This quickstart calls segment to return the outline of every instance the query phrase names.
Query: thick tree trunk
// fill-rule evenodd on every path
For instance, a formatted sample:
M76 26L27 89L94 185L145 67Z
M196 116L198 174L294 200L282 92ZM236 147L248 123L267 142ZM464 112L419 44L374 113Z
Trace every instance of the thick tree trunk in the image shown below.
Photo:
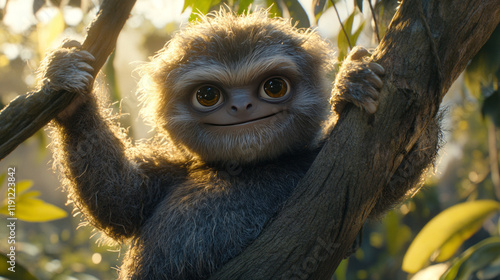
M49 122L71 103L75 96L75 93L65 92L48 92L43 85L38 91L19 96L0 111L0 160L6 156L20 144ZM118 36L122 28L129 16L130 12L136 1L137 0L104 0L96 18L88 29L87 36L83 44L83 48L93 54L96 59L92 66L97 74L104 64L115 47Z
M487 40L500 21L500 5L498 0L478 0L474 1L454 0L404 0L393 20L386 35L374 55L374 60L384 66L387 73L379 109L373 120L359 110L350 108L343 112L328 142L301 183L278 216L265 229L258 239L241 254L224 266L212 279L329 279L349 249L380 195L404 157L436 114L442 98L452 83L464 69L467 63Z

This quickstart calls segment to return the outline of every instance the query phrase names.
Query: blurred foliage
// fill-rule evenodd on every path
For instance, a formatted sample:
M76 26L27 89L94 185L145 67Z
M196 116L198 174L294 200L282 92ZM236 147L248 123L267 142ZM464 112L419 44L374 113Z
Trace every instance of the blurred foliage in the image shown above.
M0 256L0 277L4 277L10 280L35 280L39 279L37 278L26 269L23 265L17 264L15 266L15 271L13 272L9 271L9 267L11 267L9 264L10 260L8 256L2 252Z
M55 16L47 23L41 23L37 24L37 28L36 32L38 36L38 48L39 53L44 53L49 50L53 43L65 29L65 23L63 17L62 12L58 10Z
M28 190L34 185L32 181L25 180L23 181L15 182L15 186L6 188L5 200L0 205L0 215L13 216L20 220L30 222L45 222L63 218L67 216L66 212L58 207L45 202L37 197L41 194L39 191L32 191ZM14 199L10 200L15 202L13 211L11 210L9 200L11 197ZM2 179L6 177L4 173L0 178L0 186L3 184Z
M443 280L466 279L470 279L475 276L480 279L497 279L500 275L500 237L497 236L488 238L467 249L464 253L459 256L452 261L450 267L441 278Z
M486 116L492 119L496 126L500 127L500 111L497 109L500 108L500 26L498 26L486 44L481 49L467 67L465 74L465 83L473 96L482 102L481 112Z
M437 175L430 174L421 191L409 200L386 215L382 220L367 223L363 232L363 242L359 250L347 260L342 261L335 274L334 279L407 279L413 276L402 270L403 256L426 263L413 267L412 273L421 268L435 268L438 261L443 261L444 269L435 270L432 279L437 279L445 272L442 279L485 279L499 274L499 225L495 207L487 208L474 220L472 210L450 216L450 211L471 202L497 198L495 192L500 186L492 179L498 170L492 163L492 155L498 155L499 130L488 130L488 120L499 126L500 31L498 27L491 38L469 65L460 88L448 110L446 138L448 145L443 149L441 166ZM46 50L52 48L63 37L70 35L84 35L86 27L95 15L97 0L34 0L31 8L35 23L21 31L15 31L3 21L10 10L0 5L0 39L0 108L16 96L27 92L36 85L35 70ZM79 227L77 218L65 218L56 221L39 223L19 222L17 237L16 265L23 266L39 279L115 279L117 274L114 268L120 264L120 246L111 247L118 251L111 252L109 247L96 244L96 234L88 227ZM353 45L364 39L363 44L376 45L375 29L383 36L399 2L395 0L348 1L312 0L310 6L302 6L298 0L185 0L182 11L192 11L189 20L197 20L197 12L204 14L226 7L239 13L248 12L259 7L267 7L272 16L292 17L298 27L316 26L321 17L329 16L335 21L341 20L345 29L337 28L329 40L336 43L339 60L343 59ZM161 48L179 26L179 22L168 22L159 27L147 14L139 14L133 11L131 19L140 21L125 27L138 31L144 52L149 56ZM123 99L114 63L114 54L104 68L110 96L115 103ZM18 186L27 200L38 199L39 192L30 190L32 183L20 181ZM41 131L29 141L38 141L41 155L47 145L47 136ZM68 22L67 13L76 12L82 16L78 22ZM433 216L435 220L443 219L457 227L442 229L444 222L432 222ZM7 252L6 241L0 236L0 251ZM19 269L18 279L31 279ZM414 238L413 244L422 251L418 252L408 249ZM27 220L37 216L27 212ZM126 127L131 122L122 118ZM126 113L128 108L116 108ZM50 14L49 20L41 18Z
M338 59L341 61L345 59L349 51L352 46L352 42L355 43L362 31L364 26L364 22L361 23L358 28L354 31L352 30L353 28L354 17L357 11L354 11L347 19L343 25L344 29L338 34L337 39L337 46L339 50Z
M480 229L482 225L491 215L500 210L500 203L492 200L479 200L457 204L441 212L428 223L425 226L414 239L405 255L402 268L407 272L414 273L423 268L427 263L430 258L438 262L446 261L452 257L464 242Z

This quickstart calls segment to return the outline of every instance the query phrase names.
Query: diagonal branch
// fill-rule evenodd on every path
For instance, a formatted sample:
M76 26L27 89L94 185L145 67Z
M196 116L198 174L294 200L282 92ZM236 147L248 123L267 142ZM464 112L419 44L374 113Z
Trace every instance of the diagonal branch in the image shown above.
M7 105L0 113L0 160L6 156L20 144L44 126L65 108L69 105L76 94L62 91L60 92L46 92L43 86L40 90L19 96ZM118 36L122 28L129 16L130 12L136 1L137 0L104 0L97 16L88 29L88 32L83 44L83 48L93 54L96 59L92 66L95 70L95 75L100 70L115 47Z

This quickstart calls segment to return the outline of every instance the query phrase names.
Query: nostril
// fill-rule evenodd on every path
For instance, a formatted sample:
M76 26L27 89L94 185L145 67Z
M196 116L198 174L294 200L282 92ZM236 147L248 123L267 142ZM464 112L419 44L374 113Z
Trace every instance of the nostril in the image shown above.
M240 110L238 109L249 110L254 106L250 103L249 104L240 106L236 105L232 105L231 107L231 111L233 112L237 112Z

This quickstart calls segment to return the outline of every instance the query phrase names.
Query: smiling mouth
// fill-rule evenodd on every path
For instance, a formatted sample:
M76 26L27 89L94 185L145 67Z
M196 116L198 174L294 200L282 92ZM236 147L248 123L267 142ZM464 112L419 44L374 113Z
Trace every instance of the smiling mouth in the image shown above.
M241 122L226 124L220 124L206 123L213 126L218 126L222 127L227 126L234 126L247 124L260 121L265 119L270 118L274 116L283 112L284 111L281 111L279 112L265 116L250 120Z

